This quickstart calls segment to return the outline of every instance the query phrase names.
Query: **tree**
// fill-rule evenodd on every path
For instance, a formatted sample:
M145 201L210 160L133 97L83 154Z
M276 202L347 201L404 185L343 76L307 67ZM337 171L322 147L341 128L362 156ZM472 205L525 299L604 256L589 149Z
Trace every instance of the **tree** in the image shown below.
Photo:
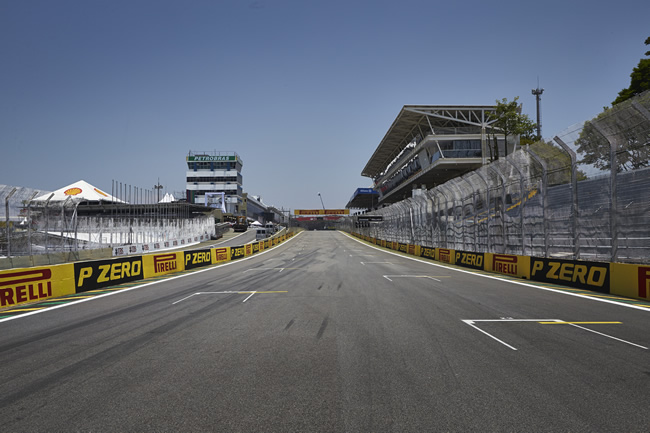
M519 136L530 139L534 136L535 124L527 115L521 113L521 107L517 102L519 98L517 95L511 102L504 98L500 101L496 100L496 108L494 113L488 113L488 120L493 120L491 133L493 145L490 149L491 157L492 161L499 158L499 153L498 142L496 134L500 133L504 135L505 144L505 156L508 156L508 151L507 140L509 136Z
M650 110L650 91L647 91L631 100L622 102L606 110L590 121L586 122L576 143L578 152L584 155L581 163L590 164L601 170L611 170L611 149L610 140L616 140L618 146L616 154L617 172L634 170L650 166L650 122L642 112L636 107L640 106Z
M620 91L617 98L611 104L615 105L641 93L646 90L650 89L650 59L641 59L636 67L630 75L631 79L630 86ZM645 45L650 46L650 36L645 41ZM650 57L650 51L646 51L645 55Z
M530 149L537 155L545 160L548 170L548 181L549 185L565 184L571 182L571 156L561 148L552 142L547 142L540 140L530 145ZM579 181L587 179L586 174L581 170L577 170L577 180Z

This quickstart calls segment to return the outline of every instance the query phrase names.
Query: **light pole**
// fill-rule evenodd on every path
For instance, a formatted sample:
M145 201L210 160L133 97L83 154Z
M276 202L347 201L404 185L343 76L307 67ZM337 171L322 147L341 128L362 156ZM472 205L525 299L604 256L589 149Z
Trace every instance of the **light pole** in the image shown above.
M157 183L153 188L157 190L157 203L160 202L160 191L163 187L160 183L158 177L158 181Z
M318 192L318 195L320 199L323 209L324 211L325 209L325 208L322 197L320 192Z
M544 90L539 88L539 83L537 89L532 89L532 94L535 95L536 99L537 119L536 130L537 128L537 139L541 141L541 117L540 104L541 96Z

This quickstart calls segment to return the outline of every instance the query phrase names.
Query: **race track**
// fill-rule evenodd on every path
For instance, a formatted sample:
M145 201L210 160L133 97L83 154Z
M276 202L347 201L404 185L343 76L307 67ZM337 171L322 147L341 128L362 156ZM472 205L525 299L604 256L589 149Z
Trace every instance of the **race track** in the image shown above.
M101 297L0 322L0 431L101 431L120 432L172 431L413 432L435 431L484 432L570 431L575 432L648 432L650 425L650 332L650 309L570 295L571 291L557 292L441 266L374 248L338 232L303 232L278 247L243 260L155 282Z

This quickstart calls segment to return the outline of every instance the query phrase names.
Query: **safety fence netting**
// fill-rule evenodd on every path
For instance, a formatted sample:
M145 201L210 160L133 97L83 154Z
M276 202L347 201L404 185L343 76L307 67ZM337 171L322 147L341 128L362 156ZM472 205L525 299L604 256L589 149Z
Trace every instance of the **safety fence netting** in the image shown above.
M359 225L353 216L342 222L345 229L376 238L431 247L451 248L460 250L599 261L650 263L650 90L641 95L616 105L569 134L556 136L552 141L543 141L521 147L511 154L471 172L430 189L414 189L413 197L368 213L383 216L383 221Z
M215 236L215 218L210 215L191 215L190 205L185 203L149 204L114 204L96 205L89 211L86 203L69 199L64 201L32 200L37 193L33 190L2 186L0 190L0 201L4 206L0 226L0 257L15 257L71 253L68 259L75 259L80 251L117 247L115 246L157 243L164 243L168 241L193 239L198 237L205 239ZM60 262L60 258L53 258L50 262Z

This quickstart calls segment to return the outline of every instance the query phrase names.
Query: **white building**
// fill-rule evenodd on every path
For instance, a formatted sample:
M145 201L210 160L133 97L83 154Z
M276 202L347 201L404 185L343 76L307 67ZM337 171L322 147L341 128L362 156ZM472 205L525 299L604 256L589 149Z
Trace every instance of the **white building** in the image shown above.
M224 193L224 197L226 213L237 215L241 213L240 206L242 205L243 179L241 173L243 162L237 153L233 152L209 151L190 151L186 159L188 170L186 174L186 193L188 203L207 205L206 193Z

